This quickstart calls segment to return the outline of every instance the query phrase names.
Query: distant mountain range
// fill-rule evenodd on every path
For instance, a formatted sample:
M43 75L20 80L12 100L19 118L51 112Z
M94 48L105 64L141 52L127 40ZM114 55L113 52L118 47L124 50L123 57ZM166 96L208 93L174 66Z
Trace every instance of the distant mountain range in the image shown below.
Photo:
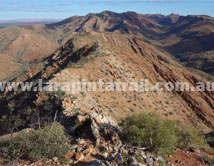
M22 19L18 20L0 20L0 27L16 26L30 25L39 24L47 24L57 22L61 20L59 19Z
M97 14L91 13L85 16L74 16L56 23L57 20L30 20L8 21L0 22L0 24L5 26L12 25L23 25L21 26L12 26L0 29L0 53L7 56L14 58L14 63L23 63L37 61L48 55L64 43L75 35L90 32L99 32L103 33L110 32L116 32L120 34L133 35L146 41L155 46L164 50L173 56L182 64L188 67L197 69L206 72L210 74L214 74L214 18L207 16L199 15L179 16L181 15L172 14L167 16L161 15L146 15L138 14L134 12L116 13L109 11L105 11ZM3 73L1 77L8 74ZM40 25L30 25L38 23Z

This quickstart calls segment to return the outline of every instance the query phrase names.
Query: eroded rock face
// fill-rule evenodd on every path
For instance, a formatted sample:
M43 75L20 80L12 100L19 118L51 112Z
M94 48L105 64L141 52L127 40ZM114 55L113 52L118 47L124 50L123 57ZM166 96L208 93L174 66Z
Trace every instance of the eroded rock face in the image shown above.
M140 148L125 144L120 138L121 129L118 125L116 120L107 115L107 113L100 109L93 107L88 109L83 109L79 108L78 114L73 114L66 111L70 110L65 108L66 112L66 115L72 115L73 120L73 124L69 123L67 127L70 129L72 128L72 134L77 134L77 138L73 141L76 145L73 153L65 155L71 158L71 164L77 164L83 162L91 163L88 165L101 166L116 166L129 165L133 166L141 164L147 164L145 165L151 164L148 162L150 159L154 160L152 164L159 160L156 158L151 153L145 152L145 148ZM136 162L135 156L139 156L143 163ZM71 100L66 99L66 103L68 104L68 109L70 107L67 101ZM73 101L70 102L71 106L73 103ZM78 105L78 101L74 102Z
M94 108L90 108L92 109L82 111L81 109L80 111L76 117L76 118L74 126L80 126L87 123L88 124L88 130L91 130L91 133L96 141L96 144L100 144L100 140L103 139L117 143L120 139L119 140L120 129L118 125L115 120L114 121L111 117L104 115L104 111ZM78 130L78 129L79 128L75 129ZM74 128L73 130L75 130Z

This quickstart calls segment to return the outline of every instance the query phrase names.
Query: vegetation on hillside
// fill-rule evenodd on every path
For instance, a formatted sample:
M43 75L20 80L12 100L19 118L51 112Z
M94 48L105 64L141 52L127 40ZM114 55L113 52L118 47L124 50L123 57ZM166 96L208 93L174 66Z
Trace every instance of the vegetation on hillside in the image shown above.
M198 130L192 127L188 127L175 120L163 120L158 114L152 113L146 114L145 112L140 114L135 114L130 116L123 120L121 124L123 128L122 136L125 141L139 147L147 147L150 151L164 155L169 151L173 151L176 146L195 147L204 147L205 143L203 138Z
M18 160L35 161L42 159L50 159L54 157L56 157L62 161L66 161L66 158L63 156L67 153L72 149L72 147L69 143L69 139L66 135L64 131L64 127L58 123L54 123L51 125L28 133L26 132L22 132L18 134L19 135L14 137L10 139L8 139L0 140L0 146L1 148L0 153L0 157L1 157L8 160L9 162Z

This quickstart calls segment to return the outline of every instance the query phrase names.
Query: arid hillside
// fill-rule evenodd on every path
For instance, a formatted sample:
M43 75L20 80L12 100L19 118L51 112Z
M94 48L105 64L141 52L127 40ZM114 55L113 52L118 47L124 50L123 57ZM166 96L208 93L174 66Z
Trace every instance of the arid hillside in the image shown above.
M121 79L124 81L137 80L148 78L153 83L160 81L170 81L174 83L177 81L186 81L194 85L199 81L213 80L213 76L197 71L187 69L177 62L177 58L184 64L190 67L194 67L208 72L208 67L212 73L213 43L212 45L213 25L213 18L206 16L187 16L171 15L167 16L157 15L142 15L132 12L128 12L120 14L108 11L97 14L89 14L83 17L75 16L54 24L13 27L4 28L0 30L0 52L3 59L1 62L1 79L24 81L37 81L36 79L42 78L46 80L61 81L71 81L85 79L91 80L106 79L105 81ZM177 118L195 125L204 129L213 128L213 94L209 92L161 92L160 94L156 92L148 92L144 94L130 93L117 94L117 93L101 94L93 92L82 96L82 104L88 106L91 102L101 107L109 110L113 115L119 119L122 114L124 116L132 111L139 112L143 110L153 111L158 110L163 116ZM82 49L88 46L92 47L96 42L99 47L88 56L78 57L75 60L75 50L80 54ZM7 99L3 96L2 110L1 114L7 113ZM31 93L35 96L31 98L33 103L37 93ZM25 107L20 103L20 108Z
M186 66L198 69L204 71L208 73L213 74L213 51L214 47L212 43L213 43L214 37L214 32L213 30L214 22L213 18L206 16L188 16L186 17L179 17L178 21L170 27L167 29L167 33L162 37L161 42L166 50L168 51L174 56L182 63Z
M0 47L2 60L0 78L10 80L28 82L33 82L30 91L22 91L19 87L17 92L11 91L7 88L0 95L0 141L4 148L0 151L10 155L7 150L8 145L4 143L4 139L13 141L20 135L26 131L34 142L38 142L39 148L32 147L31 143L27 142L26 147L31 147L29 151L36 149L36 154L41 154L37 150L41 148L47 155L52 154L49 165L59 164L58 159L54 158L59 149L46 153L46 144L37 141L37 135L34 141L34 129L37 134L49 128L42 128L48 125L52 132L56 128L53 122L60 122L63 128L51 133L54 139L48 135L52 142L63 139L57 133L65 133L70 136L67 142L60 142L59 146L73 145L68 154L63 153L58 156L69 158L69 165L89 165L94 162L120 165L131 162L144 163L152 165L160 163L161 159L165 164L165 160L159 154L147 152L147 148L132 146L125 143L120 133L122 129L118 127L122 119L135 113L156 113L164 120L171 119L180 121L184 126L185 130L181 132L186 136L191 135L186 130L196 129L200 130L200 138L204 141L203 134L213 131L214 127L214 93L206 91L189 92L185 91L161 91L151 90L142 92L129 90L123 91L116 91L112 90L106 91L78 91L64 90L60 84L58 91L41 91L39 85L41 79L45 88L48 82L64 83L81 82L97 82L100 78L105 84L113 81L130 82L138 82L145 79L149 80L151 86L158 82L167 83L185 82L194 87L199 82L205 82L213 80L213 76L200 71L187 68L177 60L193 51L192 45L187 52L185 45L180 44L185 40L198 43L201 47L194 52L195 55L202 56L201 52L208 51L212 58L212 45L206 40L208 48L204 48L204 36L212 37L212 28L207 31L202 29L200 40L196 40L194 35L185 38L182 34L190 35L189 20L195 19L198 27L202 16L191 16L183 17L175 15L165 16L159 16L141 15L131 12L120 14L107 11L99 14L89 14L84 17L72 17L55 24L4 28L0 30ZM173 155L166 156L166 164L180 166L184 163L203 166L204 162L201 156L207 156L209 150L178 147L176 143L173 147L179 154ZM44 164L43 161L38 161L35 155L30 156L28 150L22 154L23 143L21 143L20 165L30 164L34 162ZM7 156L1 155L0 164L9 163ZM174 133L174 128L169 127L170 123L166 122L166 126L170 128L170 132ZM182 48L175 54L176 45ZM208 22L212 22L211 18L204 17ZM167 148L169 142L164 138ZM187 59L191 57L197 58L191 54ZM184 62L188 66L189 60ZM150 138L149 142L154 145ZM14 155L20 154L15 151ZM138 158L137 162L133 157ZM46 136L43 132L41 136Z
M194 86L197 81L205 81L205 79L196 74L192 73L180 65L168 54L162 50L156 48L142 40L138 39L131 35L122 35L115 33L94 33L91 37L86 35L77 39L78 43L77 46L80 46L79 42L88 41L90 38L94 38L94 42L98 41L98 50L102 52L96 52L84 59L84 56L77 64L73 64L60 72L51 80L57 82L57 80L64 81L76 81L86 79L93 82L101 78L107 82L111 80L132 81L143 79L149 79L154 84L157 82L188 82ZM133 111L139 113L142 111L156 111L168 118L173 118L192 123L197 126L205 129L205 126L213 127L212 122L214 105L212 104L214 99L212 93L202 92L145 92L141 93L127 92L109 92L104 93L100 92L91 93L79 94L78 99L81 99L80 103L87 105L94 103L94 105L99 105L102 109L106 109L115 117L119 120L122 117L124 117ZM92 74L95 70L97 74Z
M133 35L123 35L111 32L105 33L100 33L94 32L83 35L77 35L55 51L52 55L43 60L41 65L43 69L29 73L27 78L19 76L18 81L22 78L26 81L34 81L34 86L38 86L38 79L43 79L44 81L61 82L73 82L87 79L84 81L97 82L100 78L106 82L114 80L119 80L124 82L137 81L141 79L149 79L152 85L158 82L188 82L194 87L198 81L207 81L196 72L192 72L186 69L175 61L171 55L162 50L156 48L143 40L135 38ZM134 112L138 113L143 112L157 112L166 118L178 119L206 131L214 128L212 121L214 117L213 111L214 107L214 102L213 93L209 92L169 92L165 91L159 92L154 91L142 92L101 92L97 91L93 92L78 92L74 95L69 91L65 93L71 97L79 104L70 110L80 109L96 105L102 109L108 111L110 115L119 120L124 117ZM45 111L40 105L46 100L45 94L38 92L23 92L19 91L15 93L7 92L2 96L0 105L1 107L1 117L16 118L22 119L17 125L17 129L29 126L30 121L23 119L36 118L34 115L26 116L26 112L35 114L34 110ZM9 116L10 112L7 103L17 103L14 105L16 112ZM9 126L5 121L1 121L1 130L7 132Z
M2 66L8 66L6 67L2 67L0 72L1 74L0 80L5 79L9 80L21 73L25 72L26 70L31 64L39 62L45 57L51 54L58 46L58 45L51 41L50 41L41 35L35 32L26 29L22 27L18 27L14 26L15 27L11 27L0 29L0 49L1 57L6 60L8 56L9 57L7 61L1 62ZM14 72L8 72L8 68L9 68L9 70L16 69L12 71Z
M85 16L74 16L57 23L23 26L18 27L16 26L4 28L0 29L0 53L9 56L14 57L14 63L21 63L17 69L19 68L18 73L11 75L6 74L6 69L1 69L1 79L9 79L21 72L25 72L29 65L36 62L40 62L42 58L46 57L53 52L56 48L60 46L75 35L88 32L114 32L121 34L133 35L139 38L144 39L152 45L160 47L164 49L175 57L184 65L188 67L195 68L208 73L213 74L213 44L214 34L213 30L214 22L213 18L206 16L181 16L173 14L168 16L158 15L143 15L132 12L121 13L121 14L108 11L97 14L92 13Z

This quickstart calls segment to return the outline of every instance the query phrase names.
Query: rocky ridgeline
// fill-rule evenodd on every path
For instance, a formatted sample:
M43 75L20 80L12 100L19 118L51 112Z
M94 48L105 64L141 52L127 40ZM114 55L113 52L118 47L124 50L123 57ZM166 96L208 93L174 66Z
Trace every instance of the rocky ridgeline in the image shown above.
M73 141L74 146L74 150L70 154L66 154L66 157L70 158L70 164L75 165L80 165L103 166L120 166L124 165L133 166L146 166L160 165L157 163L161 162L164 163L164 159L160 156L154 155L146 151L146 148L141 148L132 146L122 142L120 136L121 132L121 128L119 127L117 122L103 111L97 108L93 107L88 109L84 108L79 108L78 113L71 111L75 109L80 106L77 101L73 101L72 102L70 98L66 98L63 103L64 108L66 117L73 117L72 122L65 125L69 133L76 136Z

